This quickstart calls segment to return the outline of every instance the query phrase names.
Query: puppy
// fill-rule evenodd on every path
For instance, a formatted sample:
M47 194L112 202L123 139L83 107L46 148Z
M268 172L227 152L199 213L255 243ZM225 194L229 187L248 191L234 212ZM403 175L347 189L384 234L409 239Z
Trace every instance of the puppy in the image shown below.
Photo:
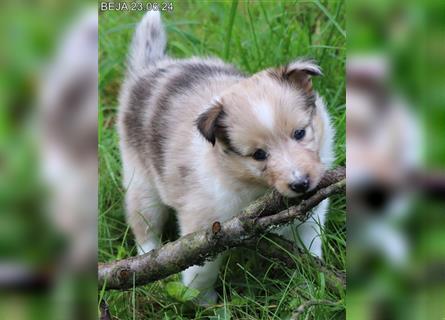
M311 76L321 75L320 67L309 61L299 60L281 68L269 69L247 77L232 66L214 58L177 60L165 56L166 38L159 13L149 11L137 27L130 50L127 75L121 91L119 119L120 146L123 164L123 183L127 190L126 201L127 219L134 232L140 255L160 246L160 236L167 218L169 208L175 208L181 236L209 226L215 221L229 220L269 188L274 187L284 196L292 197L314 188L333 159L332 142L334 133L323 101L312 88ZM324 222L328 203L324 200L315 211L310 221L280 230L281 234L296 240L294 234L316 256L322 256L320 230ZM183 284L201 290L200 303L214 303L217 297L213 288L222 258L218 258L201 266L193 266L183 272Z
M412 194L409 180L410 175L420 168L422 155L421 146L422 137L420 125L407 104L388 84L390 79L390 65L384 56L372 55L370 56L352 56L348 58L347 73L347 171L348 189L347 193L348 209L348 229L350 257L358 256L377 255L391 266L398 268L403 267L409 260L409 242L406 231L400 226L410 210Z
M65 253L63 269L88 270L96 264L97 258L97 151L97 109L98 93L97 50L98 18L96 9L89 9L78 18L64 35L54 58L44 74L40 90L39 129L40 136L39 147L41 158L41 173L43 181L50 191L49 207L51 222L67 239L67 248Z

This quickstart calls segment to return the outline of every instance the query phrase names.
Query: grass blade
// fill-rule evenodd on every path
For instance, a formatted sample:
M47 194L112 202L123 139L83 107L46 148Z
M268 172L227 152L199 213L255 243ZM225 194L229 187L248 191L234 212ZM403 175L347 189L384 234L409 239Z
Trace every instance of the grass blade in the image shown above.
M227 60L229 59L230 49L230 45L232 34L233 27L237 9L238 5L238 0L233 0L232 3L230 11L230 16L227 28L227 30L224 54L224 59Z

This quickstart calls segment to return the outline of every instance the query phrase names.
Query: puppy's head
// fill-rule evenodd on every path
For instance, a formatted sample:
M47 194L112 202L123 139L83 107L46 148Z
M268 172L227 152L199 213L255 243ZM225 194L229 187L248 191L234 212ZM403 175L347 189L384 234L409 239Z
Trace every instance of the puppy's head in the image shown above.
M321 75L320 68L312 62L299 60L281 68L265 70L241 81L221 94L197 120L197 126L202 135L212 144L218 153L227 172L243 181L274 187L283 195L291 197L314 188L319 182L324 171L324 167L320 160L319 152L323 136L323 120L315 102L316 98L312 88L312 76Z

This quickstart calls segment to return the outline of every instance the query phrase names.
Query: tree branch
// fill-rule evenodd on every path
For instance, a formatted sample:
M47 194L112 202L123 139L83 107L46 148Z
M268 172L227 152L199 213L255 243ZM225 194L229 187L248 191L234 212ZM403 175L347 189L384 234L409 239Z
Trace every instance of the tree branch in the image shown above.
M223 223L216 221L207 229L189 234L143 255L108 263L99 264L98 271L98 280L101 287L105 285L106 289L127 289L149 283L166 277L181 271L193 265L200 265L224 251L230 248L239 246L276 226L292 222L296 218L302 221L308 218L311 209L331 195L345 191L345 168L338 168L327 172L315 190L301 197L289 199L282 197L277 191L271 191L250 205L237 216Z

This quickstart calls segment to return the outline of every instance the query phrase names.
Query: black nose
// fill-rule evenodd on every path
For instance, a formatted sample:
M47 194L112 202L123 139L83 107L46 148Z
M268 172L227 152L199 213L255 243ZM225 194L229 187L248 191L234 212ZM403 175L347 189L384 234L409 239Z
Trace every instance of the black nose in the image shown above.
M289 188L295 192L298 193L302 193L308 190L309 186L310 183L309 178L303 178L303 179L295 181L289 184Z

